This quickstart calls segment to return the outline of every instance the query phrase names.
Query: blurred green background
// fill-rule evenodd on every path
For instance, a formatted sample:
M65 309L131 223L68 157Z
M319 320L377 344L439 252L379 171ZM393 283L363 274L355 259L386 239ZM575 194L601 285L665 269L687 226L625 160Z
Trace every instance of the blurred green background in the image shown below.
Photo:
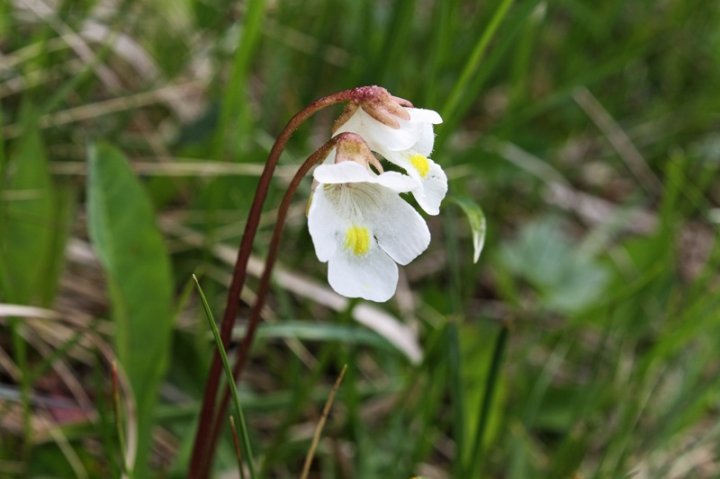
M443 115L433 157L450 176L450 197L483 207L488 233L480 261L474 265L470 226L458 204L446 200L439 217L427 218L434 237L430 249L402 271L397 297L385 304L348 303L328 294L324 266L315 259L303 212L311 184L306 179L291 209L271 298L240 392L259 469L268 477L298 477L324 402L342 364L350 365L317 451L312 478L652 478L720 478L718 411L720 404L719 184L720 142L720 2L694 0L490 0L486 1L258 0L2 0L0 14L0 477L120 477L124 457L137 450L135 477L184 477L213 342L189 276L197 273L217 317L221 315L235 253L262 164L284 122L311 100L347 88L373 83ZM327 139L338 107L319 114L292 139L275 178L256 245L245 300L251 301L280 198L296 165ZM237 461L228 433L217 452L216 477L237 477ZM112 361L121 371L113 386Z

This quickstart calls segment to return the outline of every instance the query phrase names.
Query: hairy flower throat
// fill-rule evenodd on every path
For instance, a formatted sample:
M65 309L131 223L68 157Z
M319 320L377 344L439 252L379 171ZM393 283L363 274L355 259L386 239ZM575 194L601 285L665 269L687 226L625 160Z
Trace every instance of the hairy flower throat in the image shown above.
M367 253L370 247L370 234L368 228L361 226L352 226L346 229L344 246L356 256L361 256Z

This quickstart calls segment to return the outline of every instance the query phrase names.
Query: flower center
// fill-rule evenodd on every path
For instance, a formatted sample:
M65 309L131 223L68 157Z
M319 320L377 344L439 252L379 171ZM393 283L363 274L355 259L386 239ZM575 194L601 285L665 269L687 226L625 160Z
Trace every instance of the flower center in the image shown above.
M417 170L421 177L426 177L429 171L430 167L429 161L425 156L418 154L414 154L410 157L410 161L414 168Z
M368 228L361 226L350 226L345 233L345 239L344 246L358 257L367 253L370 247L370 234Z

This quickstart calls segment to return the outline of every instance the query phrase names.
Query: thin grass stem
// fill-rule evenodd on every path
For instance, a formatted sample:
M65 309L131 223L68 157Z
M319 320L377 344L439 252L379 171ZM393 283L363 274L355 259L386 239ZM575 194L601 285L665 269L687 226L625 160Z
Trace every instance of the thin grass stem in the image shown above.
M442 117L448 121L453 117L464 93L473 76L476 74L489 44L513 3L514 0L502 0L502 2L495 11L487 27L476 44L461 74L459 79L452 90L446 103L442 111Z
M240 442L233 414L229 418L232 435L234 448L238 462L238 467L239 475L240 479L245 479L245 473L244 468L242 462L242 454Z
M315 428L311 444L305 459L300 479L307 479L315 452L318 446L323 429L326 422L335 397L347 369L347 365L344 365L339 374L329 394L325 404L319 421Z
M480 408L480 414L477 427L472 445L469 468L467 468L465 477L480 477L480 470L484 458L483 443L495 394L499 380L499 373L502 363L509 333L509 326L503 325L498 333L495 342L492 359L489 368L484 391Z
M236 416L238 417L240 425L240 430L242 437L241 444L243 455L246 459L251 479L256 479L255 469L253 463L253 457L246 423L244 418L237 388L233 379L232 371L226 351L221 339L220 334L211 310L203 291L196 276L193 273L193 279L198 290L205 313L218 349L232 398Z
M112 395L113 411L115 418L116 433L120 452L121 462L120 460L121 470L123 477L131 477L132 473L129 469L126 459L126 452L127 450L125 434L122 425L122 413L119 376L118 378L117 360L113 360L111 363L112 387Z

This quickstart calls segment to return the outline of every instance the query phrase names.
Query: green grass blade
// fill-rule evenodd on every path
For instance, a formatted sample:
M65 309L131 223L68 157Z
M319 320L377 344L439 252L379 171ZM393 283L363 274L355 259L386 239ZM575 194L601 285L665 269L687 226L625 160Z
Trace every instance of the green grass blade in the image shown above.
M479 420L472 445L470 462L466 471L465 477L479 477L484 458L483 443L490 416L490 413L495 394L499 381L499 374L503 360L509 334L509 329L503 326L498 333L495 343L489 371L486 380L485 389L480 408Z
M514 0L502 0L493 14L486 28L483 33L479 38L469 58L464 67L460 77L453 88L445 104L442 109L442 116L447 120L451 119L455 114L468 86L473 78L478 72L488 46L507 14Z
M196 276L193 274L193 278L200 296L204 311L220 355L228 385L231 392L234 410L239 422L241 438L242 455L246 458L251 479L257 478L253 462L253 458L248 431L231 367L215 320L208 302Z
M223 154L227 137L232 131L232 136L240 139L242 148L247 147L251 129L251 121L247 98L247 81L253 53L260 38L263 15L265 7L265 0L249 0L245 11L243 27L233 61L231 74L222 104L222 108L214 146L214 157L219 160L223 160Z
M458 329L458 325L456 321L450 321L447 326L447 333L448 377L450 393L452 399L453 411L453 435L455 440L457 453L453 470L453 476L457 479L465 478L463 469L466 432L466 403L465 399L466 395L463 386L462 379L462 375L463 364L461 360L460 341Z

